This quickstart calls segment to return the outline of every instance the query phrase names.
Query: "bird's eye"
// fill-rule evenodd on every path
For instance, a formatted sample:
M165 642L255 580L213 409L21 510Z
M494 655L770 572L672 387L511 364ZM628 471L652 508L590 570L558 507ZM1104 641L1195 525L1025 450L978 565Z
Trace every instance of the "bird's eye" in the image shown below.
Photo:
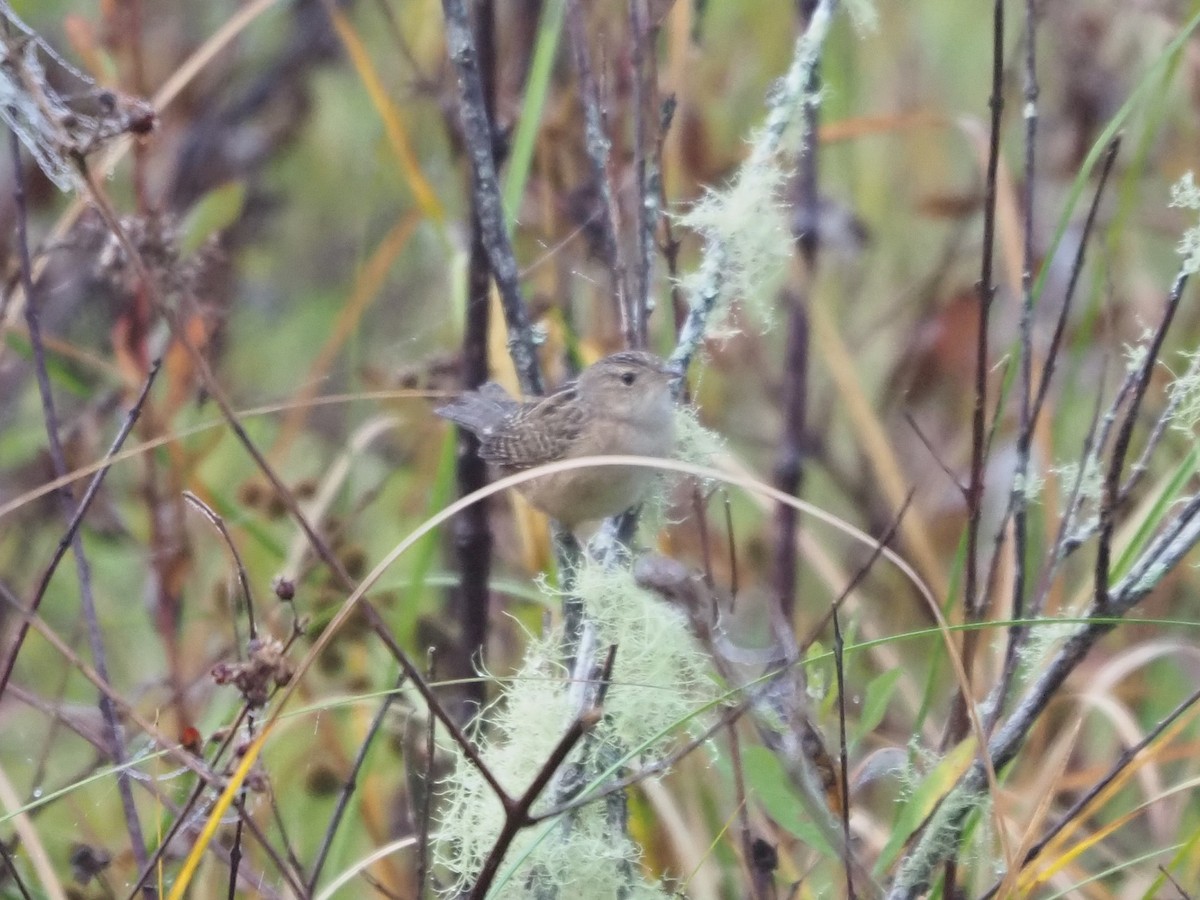
M621 374L620 378L623 384L630 386L636 381L636 373L627 371Z

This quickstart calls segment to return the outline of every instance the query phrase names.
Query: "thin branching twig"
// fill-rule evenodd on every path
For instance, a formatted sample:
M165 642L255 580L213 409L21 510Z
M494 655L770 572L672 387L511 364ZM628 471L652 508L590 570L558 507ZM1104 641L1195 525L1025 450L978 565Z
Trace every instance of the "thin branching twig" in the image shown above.
M401 675L398 679L394 688L387 692L360 745L349 774L338 797L334 811L324 834L306 886L309 895L314 893L334 839L358 783L359 774L365 762L368 751L381 728L391 707L398 697L405 678Z
M50 560L42 573L26 608L31 613L38 610L51 580L59 564L69 548L88 510L91 506L111 466L111 462L121 448L137 421L161 366L161 360L155 360L139 393L102 461L102 466L94 474L83 494L73 515ZM0 678L0 697L4 694L10 680L15 662L29 628L28 622L23 620L5 660Z
M579 93L584 112L584 146L591 168L591 177L601 210L597 218L602 236L604 260L610 272L612 298L617 310L626 346L638 347L641 327L633 308L635 303L628 285L628 269L621 241L620 210L610 177L610 161L611 141L607 135L605 111L591 61L585 15L581 0L567 0L566 23L580 89Z
M14 172L14 202L16 207L17 243L21 279L26 296L24 308L50 456L55 476L61 477L69 471L60 437L58 420L47 368L39 318L39 299L34 282L27 228L27 211L23 167L17 134L14 130L9 136ZM75 562L81 606L97 675L105 683L110 682L103 638L96 611L89 564L78 530L76 519L77 505L67 488L58 491L69 535L69 541ZM127 772L122 767L126 759L124 736L115 707L106 694L101 693L99 707L108 732L109 752L119 771L117 778L118 791L135 862L140 866L146 859L145 843ZM11 656L14 663L18 644Z

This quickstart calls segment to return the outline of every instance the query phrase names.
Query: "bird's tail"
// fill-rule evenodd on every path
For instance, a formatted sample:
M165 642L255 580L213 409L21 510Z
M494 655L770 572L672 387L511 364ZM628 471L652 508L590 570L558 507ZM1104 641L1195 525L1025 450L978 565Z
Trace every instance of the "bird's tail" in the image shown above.
M448 404L435 410L436 414L462 427L480 437L486 436L507 417L520 407L519 403L511 398L504 388L494 382L487 382L478 389L461 395Z

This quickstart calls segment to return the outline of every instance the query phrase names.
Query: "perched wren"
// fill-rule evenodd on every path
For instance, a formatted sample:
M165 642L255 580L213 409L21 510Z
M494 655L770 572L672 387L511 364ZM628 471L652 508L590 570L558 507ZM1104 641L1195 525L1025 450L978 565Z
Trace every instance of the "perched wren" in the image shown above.
M674 414L671 386L680 376L660 358L641 351L624 351L607 356L584 370L577 380L544 397L524 402L515 400L499 385L491 381L436 410L438 414L476 435L480 443L480 457L494 464L505 475L554 461L587 456L618 455L670 457L675 445ZM625 466L600 466L563 471L526 482L517 489L534 505L567 527L622 513L642 500L656 474L652 468Z

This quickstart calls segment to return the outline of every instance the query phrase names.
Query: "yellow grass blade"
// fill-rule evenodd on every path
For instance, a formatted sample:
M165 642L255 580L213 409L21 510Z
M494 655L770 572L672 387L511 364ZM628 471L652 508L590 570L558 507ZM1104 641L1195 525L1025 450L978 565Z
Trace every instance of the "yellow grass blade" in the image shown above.
M193 846L169 895L168 900L181 900L197 869L200 861L229 807L259 755L274 725L274 717L265 723L261 732L251 743L225 788L218 798L201 832Z
M434 191L425 178L409 140L398 108L391 100L365 47L350 21L335 4L330 3L326 6L332 22L374 106L382 119L387 137L396 156L401 172L413 193L416 204L427 217L440 224L444 221L444 211Z

